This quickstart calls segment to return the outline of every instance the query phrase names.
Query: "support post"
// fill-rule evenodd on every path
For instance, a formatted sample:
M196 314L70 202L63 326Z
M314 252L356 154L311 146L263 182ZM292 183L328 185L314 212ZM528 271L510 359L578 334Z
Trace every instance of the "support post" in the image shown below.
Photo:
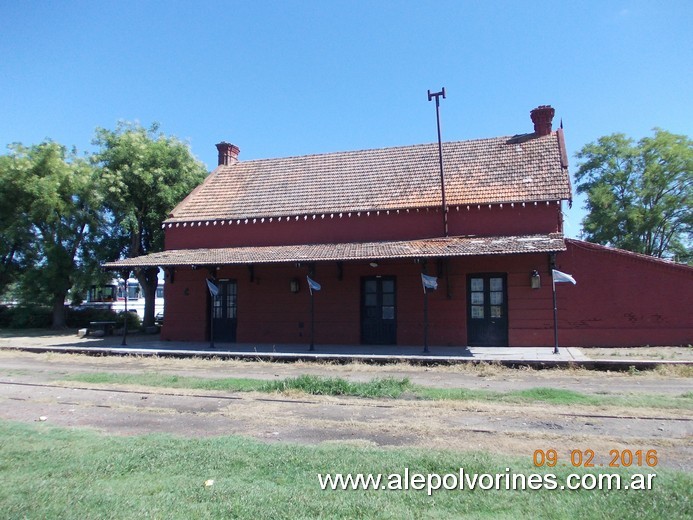
M314 332L315 328L314 309L314 290L311 284L311 281L315 275L315 264L311 263L309 266L308 273L309 291L311 300L310 303L310 342L309 351L314 351L315 349Z
M313 351L315 350L314 341L314 295L312 289L310 290L311 302L310 310L311 328L311 335L309 351Z
M423 353L429 353L428 338L428 292L424 288L424 348Z
M210 349L215 349L214 340L214 301L215 297L210 294Z
M553 303L553 308L554 330L554 347L553 354L559 354L558 332L557 311L557 303L556 288L554 278L552 273L552 281Z
M218 286L214 284L207 277L206 282L209 290L208 290L210 302L209 312L210 318L210 350L215 349L214 340L214 324L215 302L216 298L218 294ZM209 283L211 283L217 287L216 291L212 290L215 288Z
M429 353L428 336L428 292L424 284L423 288L424 294L424 348L423 353ZM427 267L427 261L424 259L422 263L422 273L426 275Z
M128 301L128 281L130 273L129 271L125 273L124 279L125 277L124 292L124 321L123 336L121 344L123 346L127 345L128 318L128 307L127 309Z

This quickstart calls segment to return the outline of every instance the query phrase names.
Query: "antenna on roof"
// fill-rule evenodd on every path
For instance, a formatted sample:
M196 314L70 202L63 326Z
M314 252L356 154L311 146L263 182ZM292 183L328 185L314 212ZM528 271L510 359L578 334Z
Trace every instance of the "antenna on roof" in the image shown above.
M444 99L447 97L444 86L440 92L433 93L428 89L428 101L431 101L435 96L436 106L437 129L438 135L439 161L440 167L441 185L442 205L444 236L448 237L448 222L447 207L445 193L444 168L443 163L441 132L439 111L440 101L440 96Z

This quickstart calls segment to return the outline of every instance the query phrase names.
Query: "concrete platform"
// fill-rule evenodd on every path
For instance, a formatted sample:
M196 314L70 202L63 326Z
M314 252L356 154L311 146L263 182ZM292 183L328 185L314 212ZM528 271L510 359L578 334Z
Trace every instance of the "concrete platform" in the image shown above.
M127 338L126 345L121 345L122 339L112 337L107 340L95 341L66 337L57 344L17 344L4 345L3 347L32 352L57 352L93 355L133 355L179 357L214 357L224 359L241 359L285 362L306 361L346 363L355 361L380 364L407 362L419 364L495 363L507 366L530 366L536 368L545 368L577 366L594 369L611 370L650 369L662 364L691 364L685 361L647 360L590 359L577 348L560 348L558 354L554 354L552 347L511 347L507 348L491 347L430 347L428 352L424 352L422 347L354 345L316 345L312 352L307 344L257 344L217 343L212 347L207 343L161 341L147 336L132 336Z

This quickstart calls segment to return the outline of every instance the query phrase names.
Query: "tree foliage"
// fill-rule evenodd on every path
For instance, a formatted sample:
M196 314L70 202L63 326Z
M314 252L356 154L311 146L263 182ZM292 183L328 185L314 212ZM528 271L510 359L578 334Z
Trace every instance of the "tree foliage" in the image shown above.
M3 247L4 268L7 276L18 275L24 302L50 302L53 308L52 327L59 328L65 327L65 314L64 303L69 290L91 257L91 251L86 246L88 236L100 234L102 193L97 173L87 160L76 156L75 152L68 153L65 147L49 141L28 148L16 143L10 147L11 153L0 160L0 185L4 195L1 205L3 238L10 239ZM8 262L9 257L14 263Z
M97 129L95 143L100 148L94 159L102 170L102 177L106 187L105 205L110 215L112 230L110 234L112 251L118 251L118 256L133 257L164 250L164 233L161 225L173 208L195 187L204 180L207 172L203 164L193 156L188 146L174 137L168 137L158 132L157 124L146 130L138 124L121 122L115 130ZM145 299L144 326L152 325L154 321L154 305L158 268L134 271L144 291Z
M23 179L24 160L7 155L0 156L0 294L4 293L9 285L16 281L19 276L30 263L34 252L32 236L29 220L30 191Z
M587 240L657 257L673 257L686 263L692 260L691 242L693 227L693 142L686 136L655 129L653 137L646 137L637 142L619 133L601 137L598 141L585 145L576 157L581 160L576 176L577 192L586 194L588 215L583 219L583 235Z

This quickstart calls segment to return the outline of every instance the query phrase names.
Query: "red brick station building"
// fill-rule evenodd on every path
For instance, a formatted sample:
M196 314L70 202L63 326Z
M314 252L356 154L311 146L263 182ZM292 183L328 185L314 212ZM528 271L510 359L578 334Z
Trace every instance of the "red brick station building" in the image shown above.
M556 284L560 346L686 345L693 343L693 267L563 237L562 205L572 199L563 129L552 130L553 108L544 105L531 111L534 132L509 136L443 143L445 206L437 143L264 160L240 161L238 146L220 142L218 167L172 211L165 223L165 252L105 264L109 268L162 267L166 274L164 340L209 341L212 323L215 341L266 344L309 344L311 331L311 299L307 275L322 286L313 294L315 344L424 345L424 297L421 272L438 278L438 289L427 294L428 340L431 346L553 346L552 267L572 275L578 284ZM221 291L211 299L206 280L211 278Z

